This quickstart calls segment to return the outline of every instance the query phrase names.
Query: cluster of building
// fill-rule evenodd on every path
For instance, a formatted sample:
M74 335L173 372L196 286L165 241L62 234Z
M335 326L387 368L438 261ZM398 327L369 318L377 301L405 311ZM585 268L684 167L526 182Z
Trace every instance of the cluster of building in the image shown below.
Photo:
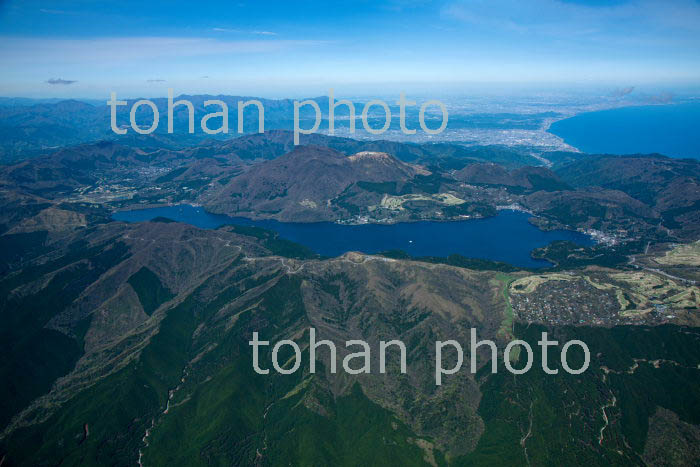
M673 311L664 305L645 310L630 310L623 312L618 299L616 289L603 290L594 286L584 278L575 276L568 280L550 280L539 285L530 293L519 293L511 288L510 301L515 315L522 321L554 325L587 325L610 326L625 324L657 324L673 318Z

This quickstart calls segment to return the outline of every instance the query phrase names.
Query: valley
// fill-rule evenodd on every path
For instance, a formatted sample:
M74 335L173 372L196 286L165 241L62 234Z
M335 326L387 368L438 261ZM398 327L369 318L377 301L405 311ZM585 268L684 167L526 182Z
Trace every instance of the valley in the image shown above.
M700 0L527 0L227 1L189 2L0 0L0 467L699 467L700 459Z
M148 465L230 463L249 465L395 463L410 465L536 464L545 462L636 465L670 450L662 441L671 431L700 424L700 386L697 269L695 163L652 156L627 157L623 168L615 156L565 156L559 166L529 166L501 151L475 151L457 146L355 141L309 134L307 144L293 149L290 132L274 132L176 149L143 150L110 142L63 148L50 155L0 167L3 345L8 358L1 370L4 381L0 449L9 465L104 463ZM559 341L581 339L591 347L591 366L583 375L545 375L538 367L523 375L490 374L490 351L480 348L475 375L465 368L434 385L434 341L452 339L468 343L470 328L499 345L498 365L503 365L502 347L513 338L529 341L538 363L542 357L536 342L544 330ZM376 347L381 340L399 339L406 343L407 374L399 373L397 356L389 350L386 374L330 373L327 352L317 354L315 373L309 370L308 327L336 344L340 360L349 352L341 343L358 338ZM254 331L272 341L292 338L299 346L303 361L295 374L257 375L252 368L249 342ZM480 225L495 227L468 242L469 228ZM365 248L346 229L366 229ZM260 348L261 364L271 368L270 348ZM571 348L569 365L580 368L582 355ZM442 355L445 369L454 366L454 354ZM512 247L527 257L500 256ZM292 358L288 347L280 351L279 362ZM516 367L524 362L514 351L509 361ZM637 184L639 177L654 181L649 189ZM386 245L377 239L379 229L387 229ZM320 247L345 239L325 254ZM583 232L595 233L600 241L594 244Z

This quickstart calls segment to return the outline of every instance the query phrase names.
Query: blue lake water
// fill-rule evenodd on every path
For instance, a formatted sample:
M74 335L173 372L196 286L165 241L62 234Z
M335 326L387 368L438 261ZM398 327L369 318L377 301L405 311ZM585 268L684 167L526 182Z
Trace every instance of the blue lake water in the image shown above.
M378 224L344 225L329 222L311 223L284 223L273 220L256 220L208 213L203 208L186 205L179 205L138 210L116 212L112 217L116 220L130 222L140 222L162 217L208 229L212 229L228 224L260 227L278 232L281 237L304 245L323 256L337 256L349 251L358 251L371 254L394 249L402 250L413 256L433 256L444 257L454 254L509 263L517 266L534 268L550 266L548 262L531 258L530 253L533 249L544 246L555 240L568 240L583 246L594 244L590 237L578 232L565 230L542 231L530 224L526 213L514 211L500 211L498 216L483 219L448 222L418 222L383 225Z
M549 132L561 137L566 143L586 153L629 154L640 153L644 154L658 153L673 157L692 158L700 159L700 103L670 105L637 106L585 113L556 122L550 126Z

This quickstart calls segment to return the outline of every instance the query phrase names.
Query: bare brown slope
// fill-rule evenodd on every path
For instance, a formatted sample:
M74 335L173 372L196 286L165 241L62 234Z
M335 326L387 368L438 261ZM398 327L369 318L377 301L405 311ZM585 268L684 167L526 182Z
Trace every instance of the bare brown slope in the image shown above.
M275 218L279 220L310 221L330 220L336 217L328 201L339 195L350 185L359 181L379 182L390 181L405 181L422 172L420 168L402 162L386 153L364 152L348 156L329 148L304 145L277 159L252 166L244 173L233 179L221 190L214 194L209 193L200 200L210 211L235 215Z

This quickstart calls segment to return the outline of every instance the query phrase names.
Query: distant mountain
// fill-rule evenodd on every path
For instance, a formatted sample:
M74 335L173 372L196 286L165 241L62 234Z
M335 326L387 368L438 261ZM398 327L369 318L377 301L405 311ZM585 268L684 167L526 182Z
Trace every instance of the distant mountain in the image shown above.
M64 98L36 98L14 97L0 97L0 106L8 107L23 106L28 106L40 104L54 104L67 100ZM94 106L103 104L103 99L74 99Z
M166 98L151 98L159 111L161 121L154 133L145 138L131 130L125 135L117 135L110 128L110 110L105 101L94 104L76 100L34 103L30 105L0 105L0 162L47 154L58 147L105 140L113 140L119 143L133 146L146 145L153 147L157 140L163 148L176 149L219 141L232 140L238 135L238 102L258 99L264 106L266 130L283 129L288 132L274 134L273 141L268 141L269 147L286 147L278 156L291 150L291 135L288 131L293 129L294 101L290 99L276 100L242 96L180 95L173 100L187 99L192 103L194 110L194 134L189 134L189 114L186 106L177 106L174 110L173 134L168 134ZM309 134L302 144L326 145L347 153L354 153L364 150L390 153L405 161L415 161L429 157L445 168L462 168L467 160L486 160L511 166L536 165L542 161L519 150L503 146L470 146L442 143L417 145L386 141L368 141L360 142L346 138L328 140ZM229 134L206 135L200 128L201 117L217 109L204 106L204 102L211 99L221 100L228 105ZM450 118L452 128L494 127L493 116L476 115ZM258 115L256 106L248 106L244 112L244 133L249 134L258 132ZM128 129L130 120L130 110L136 99L127 99L127 105L117 107L117 124ZM152 112L148 106L141 106L135 113L135 123L145 127L150 126L153 120ZM308 128L313 124L315 114L311 106L303 106L300 110L301 127ZM313 98L322 112L321 131L327 129L328 97ZM409 116L411 127L418 127L417 114L414 110ZM519 126L511 116L505 116L505 121ZM348 121L340 118L336 124L340 128ZM340 117L346 111L341 107L337 112ZM213 120L209 125L216 128L217 124Z
M83 145L59 150L48 156L28 160L9 166L0 166L0 183L7 187L27 190L35 194L45 195L66 194L80 187L93 185L105 175L119 172L121 178L128 178L130 174L137 173L145 167L150 167L165 160L175 158L176 154L166 151L149 154L142 150L128 147L106 141L100 143Z
M348 155L363 151L382 152L390 154L405 162L434 166L446 171L460 169L473 162L490 162L500 164L510 168L542 164L541 160L514 149L502 146L477 146L454 143L410 143L382 140L359 140L316 133L308 135L300 135L300 145L313 145L331 148ZM281 156L294 149L293 132L286 130L270 130L262 134L256 133L224 141L204 142L200 145L208 151L231 152L244 159L270 159Z
M573 162L556 169L557 174L568 183L575 187L596 186L624 191L643 202L652 205L662 202L663 194L672 186L700 179L700 165L696 160L688 159L676 159L658 155L631 155L627 156L607 155L588 156L585 160Z
M519 154L492 149L446 144L412 144L384 141L362 141L316 134L302 136L301 146L294 146L292 132L274 129L263 134L253 134L227 140L203 140L190 147L181 147L166 134L124 138L124 145L109 141L61 148L47 155L0 167L0 187L54 200L69 196L74 200L120 201L118 207L185 202L193 202L219 213L293 221L368 219L385 222L494 215L496 205L522 204L549 221L551 226L602 229L625 236L661 239L695 239L700 233L700 162L693 160L672 159L661 156L571 156L564 153L552 169L522 165L527 162ZM382 155L357 159L349 157L361 153Z
M66 100L26 105L0 106L0 161L44 154L57 147L104 140L114 140L139 138L132 129L124 136L115 134L111 129L110 107L106 105L106 99L96 106L79 100ZM200 123L202 117L213 110L204 106L204 101L211 99L222 100L229 106L229 135L237 135L238 101L259 99L264 104L266 123L270 128L292 128L293 116L293 101L288 99L274 100L236 96L181 95L173 100L186 99L193 104L195 121L194 134L188 134L189 115L186 106L177 106L174 110L173 134L168 134L167 115L167 98L152 98L160 113L160 123L154 134L163 136L171 141L178 141L178 148L212 137L201 130ZM246 108L244 114L244 132L253 132L258 130L257 108L253 106ZM117 125L129 127L131 106L139 99L129 99L126 106L117 106ZM138 109L135 115L136 123L147 128L153 122L152 111L146 106ZM309 118L309 109L305 106L300 112L301 118ZM229 137L220 134L218 138ZM325 97L325 109L328 101Z
M300 221L327 220L331 215L331 200L343 193L349 186L360 181L373 182L404 182L419 174L426 174L426 170L405 163L386 153L365 151L349 156L332 149L316 146L301 146L278 158L255 165L242 174L234 178L212 197L206 195L199 200L212 211L253 217L274 215L276 219Z
M555 171L565 181L574 187L591 187L596 186L608 189L621 191L651 207L663 217L663 225L672 229L680 229L686 235L692 236L700 233L700 164L697 160L687 159L674 159L659 155L639 155L623 156L599 155L565 165Z
M543 167L524 167L509 171L502 165L491 163L475 163L469 165L453 174L456 179L472 184L500 186L505 186L511 189L518 188L529 191L554 191L570 189L555 173Z
M644 231L646 236L655 231L662 238L666 237L667 233L657 228L661 220L659 213L649 206L619 190L612 190L591 188L572 191L558 191L554 192L540 191L526 196L522 203L527 207L542 216L555 220L563 225L574 225L580 228L614 232L619 232L624 230L627 235L640 235Z

